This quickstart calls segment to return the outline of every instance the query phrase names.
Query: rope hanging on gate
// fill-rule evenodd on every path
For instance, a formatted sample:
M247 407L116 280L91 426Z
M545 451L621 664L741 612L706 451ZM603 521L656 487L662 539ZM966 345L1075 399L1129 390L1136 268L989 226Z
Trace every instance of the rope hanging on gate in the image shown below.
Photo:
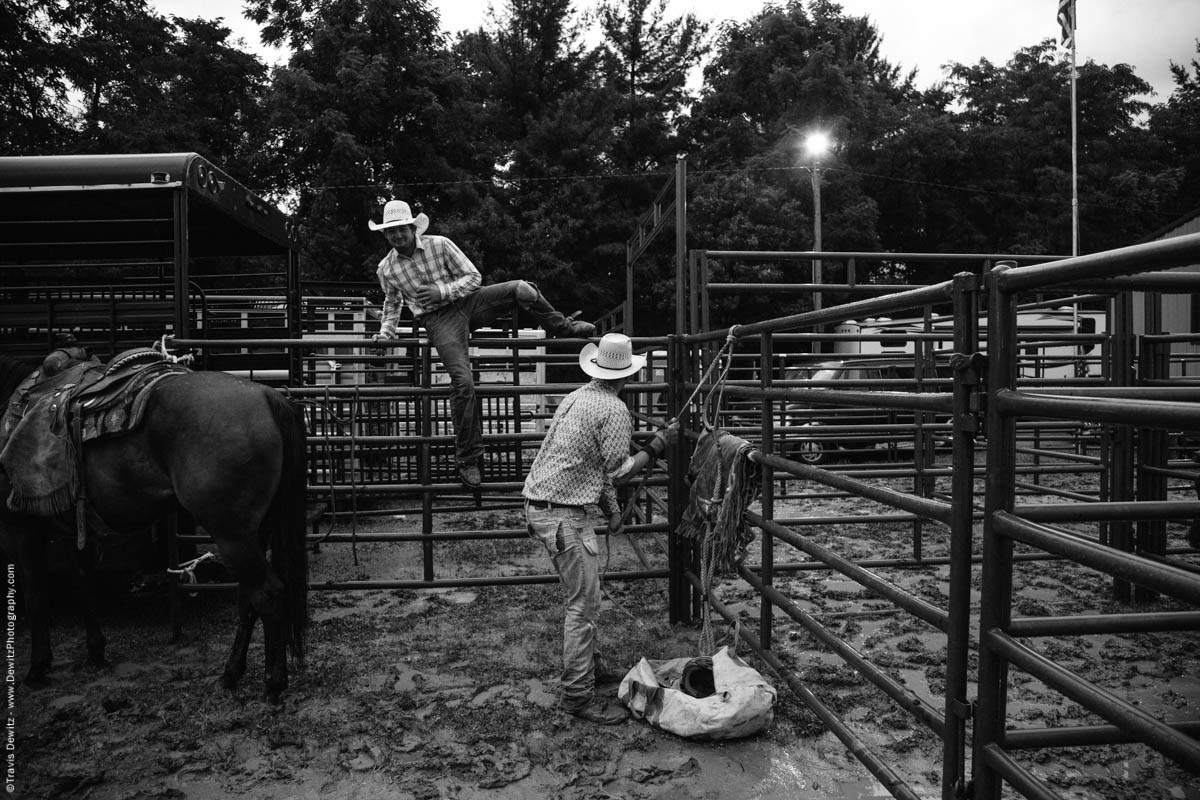
M716 528L729 528L728 510L739 504L743 508L746 501L758 494L758 473L752 468L748 477L746 467L740 465L728 472L718 466L720 474L713 486L713 496L702 501L707 517L712 509L721 520L708 519L691 534L702 540L701 580L706 595L711 589L712 576L733 561L731 550L743 549L745 544L731 543L728 536L718 535ZM701 406L701 418L705 432L700 438L730 435L717 431L724 387L732 364L732 350L737 341L738 325L730 327L725 341L705 370L691 394L681 407L680 414L694 402L718 367L719 374L710 386ZM710 614L706 614L701 644L702 652L708 654L713 650ZM623 607L602 587L603 592L614 605L641 625L640 621ZM632 499L623 510L621 521L623 526L628 520L635 505ZM605 573L611 558L611 541L605 528L606 552ZM635 413L638 418L659 427L666 427L671 421L664 423ZM644 474L634 488L633 497L637 496L648 476ZM735 527L744 532L744 523L739 522ZM709 408L714 408L710 422ZM699 521L685 519L685 524ZM734 501L732 496L739 496L740 500ZM728 493L730 502L724 502Z
M732 364L732 349L737 340L736 329L740 326L734 325L729 328L729 332L721 348L705 370L688 399L681 405L680 414L694 402L717 367L722 364L720 374L708 391L701 406L701 420L706 430L714 430L717 426L720 404L723 397L724 384ZM717 393L717 402L711 423L708 416L714 393Z
M698 541L700 553L700 588L706 602L700 646L701 655L709 655L716 649L711 624L711 596L716 576L733 572L743 559L753 536L745 519L746 508L757 498L761 489L761 472L757 464L748 458L753 445L738 437L720 430L701 434L689 472L692 477L692 488L688 506L677 530L681 537Z
M725 341L689 400L690 404L714 370L720 370L705 397L702 414L704 429L693 455L689 470L692 486L688 507L677 530L680 535L697 541L699 546L701 591L705 599L705 610L699 647L702 655L709 655L716 649L712 627L710 598L716 576L734 570L744 557L745 551L753 537L744 519L745 510L757 497L761 489L761 471L748 457L753 446L747 441L719 429L719 415L725 387L733 358L733 347L737 340L737 325L731 326Z

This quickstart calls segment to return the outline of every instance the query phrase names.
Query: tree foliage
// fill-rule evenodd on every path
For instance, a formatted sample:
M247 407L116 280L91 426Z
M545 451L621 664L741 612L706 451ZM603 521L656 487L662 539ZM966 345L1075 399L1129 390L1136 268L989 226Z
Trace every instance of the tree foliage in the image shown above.
M249 4L273 36L287 39L295 49L288 63L275 71L266 103L266 170L274 179L269 187L276 196L292 198L306 252L306 275L332 280L369 279L382 252L377 235L372 239L365 223L391 195L421 192L424 207L435 216L446 195L472 174L472 143L459 101L464 93L464 80L452 64L434 14L424 0L333 0L296 11L297 5L262 1Z
M1172 165L1181 172L1178 195L1183 202L1176 205L1176 211L1180 214L1191 209L1189 205L1200 202L1200 59L1193 58L1188 65L1171 63L1170 67L1175 88L1166 102L1151 109L1149 127L1163 148L1155 154L1159 164ZM1200 56L1200 39L1196 40L1196 53Z
M61 145L69 130L69 114L67 110L67 80L60 57L60 49L52 40L51 31L61 23L62 9L54 0L0 0L0 147L6 153L14 155L37 154Z
M692 99L687 87L688 74L708 51L706 40L708 26L691 14L670 20L666 16L666 0L625 0L621 2L602 2L599 8L600 28L605 37L604 64L607 85L620 97L618 113L624 128L614 143L613 161L623 170L652 169L671 163L677 148L674 125L676 118Z
M0 138L7 154L196 151L219 163L248 185L288 206L299 224L306 278L369 282L386 245L365 226L391 196L406 199L433 218L433 231L453 236L490 279L530 278L563 307L596 317L624 299L625 243L682 154L688 158L689 247L791 251L813 248L819 187L824 249L932 253L1069 253L1072 245L1071 118L1077 122L1080 251L1090 252L1140 241L1200 202L1200 61L1171 65L1175 89L1158 103L1144 100L1149 87L1128 65L1080 64L1072 112L1069 58L1049 40L1022 47L1005 63L950 64L942 81L924 91L880 54L881 33L868 18L846 14L833 0L773 2L742 23L724 23L710 39L708 23L689 13L672 18L661 0L496 0L496 11L471 30L447 37L427 0L247 0L246 15L260 26L262 41L289 49L288 62L269 69L219 22L158 16L143 0L0 0ZM636 282L638 333L666 333L674 321L660 310L674 305L674 266L668 234L639 261ZM858 273L856 280L922 283L946 278L955 267L920 269L897 258ZM718 265L716 277L793 280L800 261ZM802 309L809 300L721 299L741 319ZM829 131L837 146L817 164L798 149L807 131ZM688 80L707 56L701 84Z

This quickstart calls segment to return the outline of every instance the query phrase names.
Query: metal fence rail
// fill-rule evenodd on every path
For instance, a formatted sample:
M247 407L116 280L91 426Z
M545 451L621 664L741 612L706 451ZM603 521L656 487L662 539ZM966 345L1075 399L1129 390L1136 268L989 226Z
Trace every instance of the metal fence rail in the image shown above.
M1197 291L1200 276L1151 271L1200 261L1200 236L1086 257L968 276L931 287L878 287L887 295L717 330L691 329L684 390L704 390L698 377L716 342L730 336L758 351L742 355L742 371L722 395L737 399L725 421L762 448L752 456L764 469L762 511L747 516L761 533L761 565L740 567L738 576L757 591L760 608L757 634L742 629L743 638L897 798L913 796L911 787L774 654L775 607L943 739L942 798L999 798L1002 783L1031 798L1059 797L1028 765L1029 754L1041 748L1142 742L1193 773L1200 772L1199 719L1167 719L1065 667L1019 639L1154 632L1193 635L1197 632L1200 571L1189 557L1193 548L1165 548L1167 527L1200 518L1200 504L1170 495L1200 496L1198 466L1174 439L1200 428L1200 396L1186 378L1192 353L1175 337L1146 337L1138 372L1138 340L1130 333L1131 291ZM812 362L861 337L827 332L843 320L911 308L953 305L954 346L938 352L957 361L953 386L940 397L909 387L875 386L875 390L772 382L779 341L811 351ZM831 569L946 635L946 686L943 712L938 714L773 585L776 576ZM1110 576L1112 597L1121 603L1166 595L1185 608L1039 617L1014 616L1013 570L1039 560L1078 564ZM896 464L835 464L819 468L789 460L786 441L797 434L794 418L780 409L801 400L848 409L837 434L910 444L912 457ZM1011 667L1045 683L1109 724L1015 729L1005 715ZM866 519L913 521L913 557L854 561L801 531ZM1053 303L1043 295L1090 299L1108 309L1110 327L1099 335L1031 336L1017 328L1019 310ZM777 492L799 479L824 491L803 490L792 498L864 498L902 512L855 515L805 515L782 522L774 515ZM894 585L875 570L933 564L948 568L945 608L938 608ZM853 409L874 406L950 415L948 424L854 425ZM693 311L708 307L708 295L775 289L754 284L706 284L708 259L692 255ZM950 555L927 560L921 550L921 521L950 528ZM952 432L950 468L929 464L921 438L948 428ZM910 334L907 351L918 357L946 336ZM700 592L694 552L671 561ZM911 476L911 492L879 487L875 480ZM776 543L810 559L777 564ZM970 583L982 583L980 612L972 613ZM716 258L771 258L774 254L717 253ZM709 606L729 620L737 617L710 595ZM672 612L684 616L700 607L695 597ZM933 479L951 480L951 491L929 490ZM797 284L785 288L793 293L832 288ZM760 409L760 425L745 421L746 409ZM970 666L970 651L980 654L978 672ZM1058 477L1072 477L1069 487L1055 484Z
M1028 797L1058 797L1016 754L1047 746L1082 746L1099 741L1133 741L1146 745L1192 773L1200 775L1200 745L1185 732L1195 727L1150 714L1130 701L1118 688L1101 686L1085 675L1063 666L1019 639L1038 636L1066 636L1126 629L1196 631L1197 614L1188 610L1119 616L1113 620L1093 616L1039 620L1013 617L1014 549L1018 544L1074 561L1113 577L1117 588L1122 580L1195 606L1200 604L1200 574L1187 563L1173 563L1152 547L1143 550L1131 533L1130 522L1151 523L1196 513L1195 503L1163 503L1164 485L1139 496L1131 489L1135 457L1144 457L1152 467L1163 464L1162 440L1145 435L1149 431L1200 428L1200 413L1195 402L1181 402L1155 388L1140 388L1127 378L1120 392L1020 390L1015 375L1015 306L1022 293L1050 291L1086 278L1092 284L1123 275L1122 288L1163 288L1168 283L1154 278L1139 283L1140 272L1200 261L1200 236L1193 235L1049 264L1012 269L1000 265L989 277L989 316L993 325L988 376L988 461L992 476L985 496L979 682L974 744L975 798L999 800L1005 782ZM1110 501L1035 509L1016 506L1016 421L1031 416L1081 420L1101 425L1122 448ZM1013 729L1007 714L1011 669L1021 670L1112 725L1073 730L1070 726ZM1092 536L1046 524L1066 520L1097 523ZM1103 526L1109 520L1119 520L1111 531ZM1172 285L1196 286L1176 279Z
M421 545L422 578L409 580L368 580L314 584L313 589L357 590L554 582L555 575L445 577L441 566L453 556L454 545L479 541L501 541L528 537L524 527L466 531L445 528L447 520L462 513L516 511L523 507L520 489L558 401L581 384L538 381L546 369L570 365L575 376L579 342L485 336L471 339L487 456L484 484L475 492L459 484L449 403L450 387L427 339L411 336L388 341L394 356L377 356L378 343L353 337L311 337L303 339L168 339L170 348L192 350L203 360L207 350L308 352L298 360L311 360L313 351L337 346L337 356L362 383L279 387L303 408L308 432L309 498L329 524L338 519L351 519L351 531L311 535L314 546L344 546L368 542ZM605 580L662 579L666 574L664 502L634 497L628 502L641 502L641 516L625 528L643 555L642 539L655 558L643 557L643 570L607 573ZM363 535L353 525L353 519L378 509L381 503L419 519L419 532L386 531ZM629 384L624 393L634 412L661 411L661 397L668 387L663 381ZM661 492L668 480L662 469L638 484L642 497ZM634 439L638 445L654 433L648 424L637 422ZM179 535L178 543L196 546L208 541L202 536ZM637 340L641 349L663 344L661 339Z

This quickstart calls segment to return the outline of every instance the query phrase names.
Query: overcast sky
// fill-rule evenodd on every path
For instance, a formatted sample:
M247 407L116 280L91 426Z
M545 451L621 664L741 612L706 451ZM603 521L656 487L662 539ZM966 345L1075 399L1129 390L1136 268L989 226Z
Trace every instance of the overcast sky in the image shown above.
M952 62L975 64L982 58L1003 66L1016 50L1060 35L1056 20L1057 0L840 0L846 14L870 16L881 35L883 56L906 71L917 68L917 83L922 89L944 77L942 65ZM1191 60L1200 60L1195 43L1200 36L1200 0L1077 0L1077 60L1081 64L1089 60L1105 65L1130 64L1137 75L1151 84L1157 93L1151 100L1165 102L1174 85L1168 69L1171 61L1190 67ZM189 17L222 18L251 47L259 47L257 27L241 17L242 0L150 0L161 13ZM668 0L668 15L677 16L689 11L716 24L728 18L742 22L762 9L762 2L731 3L727 0ZM443 28L450 32L479 27L494 0L431 0L442 15ZM576 6L592 5L578 0ZM269 52L262 57L275 60Z

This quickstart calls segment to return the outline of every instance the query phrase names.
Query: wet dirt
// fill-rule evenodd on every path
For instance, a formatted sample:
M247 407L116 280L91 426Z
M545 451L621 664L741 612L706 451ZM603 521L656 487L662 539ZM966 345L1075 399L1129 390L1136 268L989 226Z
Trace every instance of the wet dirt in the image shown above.
M83 637L69 603L59 603L53 634L57 660L50 685L35 691L16 685L11 767L16 797L120 800L248 798L358 800L377 798L558 798L565 800L608 798L787 800L872 800L891 796L785 684L742 646L739 653L780 689L775 718L769 730L750 739L721 743L689 741L636 721L603 728L559 712L556 681L561 641L561 596L556 584L409 590L324 591L324 581L420 579L423 554L416 544L325 544L312 557L311 625L306 669L295 674L281 707L261 700L261 648L252 645L248 675L232 693L216 687L235 625L232 592L203 592L184 600L181 639L173 642L165 594L122 587L103 600L110 665L99 669L83 665ZM919 798L940 798L941 742L778 613L775 636L780 657L871 746L886 755ZM796 600L939 709L944 685L944 641L855 584L830 573L811 573L779 580ZM1057 653L1083 669L1098 668L1157 707L1170 702L1180 717L1194 719L1200 690L1199 638L1176 635L1080 637ZM1064 796L1079 800L1145 797L1200 800L1193 778L1140 750L1114 747L1091 749L1081 758L1069 751L1051 751L1036 767ZM611 664L628 667L642 657L660 659L698 655L699 627L668 624L663 581L608 582L599 634ZM550 567L535 542L519 539L433 544L439 578L472 575L546 575ZM1105 601L1089 580L1043 565L1019 577L1031 603L1058 614ZM809 533L858 556L908 547L907 534L886 525L845 526ZM1072 715L1071 707L1025 681L1010 711L1019 719L1042 723ZM887 576L935 603L945 603L943 572L931 567ZM469 531L519 526L518 512L460 513L444 524ZM724 578L717 591L751 626L758 620L758 601L743 582ZM642 568L632 543L616 537L603 557L610 570ZM359 532L415 529L414 520L380 515L356 523ZM15 628L15 676L24 674L29 633L20 621ZM945 544L937 530L928 532L928 552ZM652 539L638 547L660 566ZM717 645L731 643L731 632L720 626Z

